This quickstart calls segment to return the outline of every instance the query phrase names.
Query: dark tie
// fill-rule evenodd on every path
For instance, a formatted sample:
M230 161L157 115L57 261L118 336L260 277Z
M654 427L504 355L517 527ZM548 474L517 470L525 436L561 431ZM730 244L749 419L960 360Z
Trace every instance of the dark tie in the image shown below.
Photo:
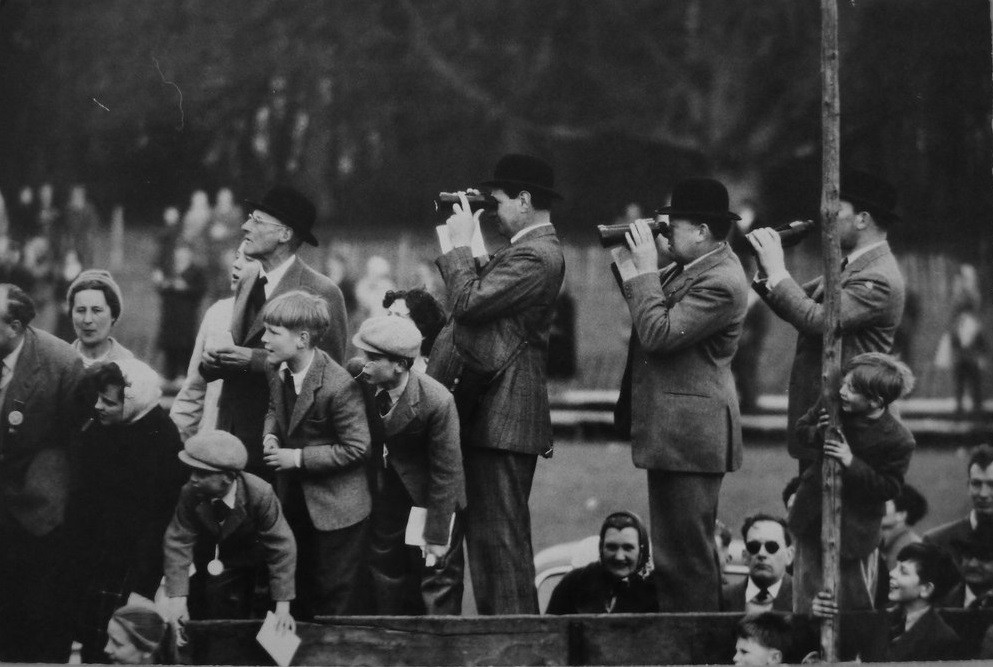
M252 287L245 310L244 332L247 333L264 306L266 300L265 287L268 279L264 276L259 276Z
M389 411L392 406L392 400L387 390L382 389L375 395L375 402L380 416L385 416Z
M772 597L767 587L760 587L758 592L753 599L753 603L760 605L766 605L770 603L772 599Z
M293 378L290 370L287 368L283 370L283 394L286 411L286 418L288 422L292 415L297 398L297 394Z
M684 267L680 264L676 264L675 268L671 269L665 276L662 281L662 285L665 286L670 283L683 272Z
M224 522L231 513L231 508L224 503L222 499L214 499L212 502L212 511L215 519L219 525L223 525Z

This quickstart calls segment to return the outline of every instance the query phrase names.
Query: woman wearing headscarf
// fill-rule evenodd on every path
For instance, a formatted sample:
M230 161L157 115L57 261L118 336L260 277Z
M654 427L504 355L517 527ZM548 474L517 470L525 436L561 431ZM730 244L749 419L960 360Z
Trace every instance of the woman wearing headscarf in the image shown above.
M127 605L115 611L108 623L107 631L108 639L104 651L112 664L174 664L178 662L175 638L172 632L172 626L153 608L142 605Z
M99 363L134 358L133 353L115 340L111 334L121 314L123 301L121 289L108 271L96 269L81 271L70 284L66 297L68 307L76 338L72 344L83 360L84 368Z
M599 546L600 561L569 572L554 589L546 613L558 615L574 614L637 613L655 613L660 610L652 573L653 563L647 529L638 516L631 512L621 511L609 515L604 521L600 531Z
M104 650L107 642L107 625L112 613L134 594L153 600L162 575L163 553L162 540L187 474L177 456L182 447L177 429L159 404L161 382L156 372L139 360L124 359L94 367L87 378L95 399L92 417L83 427L77 463L80 483L74 502L74 538L79 569L77 581L80 587L79 624L77 635L83 646L81 655L83 662L105 662Z

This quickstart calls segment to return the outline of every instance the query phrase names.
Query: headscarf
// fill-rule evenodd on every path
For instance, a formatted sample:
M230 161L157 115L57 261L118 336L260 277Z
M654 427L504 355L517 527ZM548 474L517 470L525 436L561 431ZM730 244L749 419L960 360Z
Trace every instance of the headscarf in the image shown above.
M169 632L169 625L155 609L140 605L125 605L114 612L112 619L120 624L136 647L143 651L154 653L160 649Z
M618 511L607 516L601 526L599 538L599 553L602 554L604 538L608 528L622 529L632 527L637 530L639 538L639 558L634 575L644 579L653 571L654 567L651 544L646 526L637 514L629 511Z
M114 362L120 369L125 381L123 392L124 405L123 414L123 423L133 423L147 414L158 404L162 394L160 377L153 369L143 362L137 359L123 359Z

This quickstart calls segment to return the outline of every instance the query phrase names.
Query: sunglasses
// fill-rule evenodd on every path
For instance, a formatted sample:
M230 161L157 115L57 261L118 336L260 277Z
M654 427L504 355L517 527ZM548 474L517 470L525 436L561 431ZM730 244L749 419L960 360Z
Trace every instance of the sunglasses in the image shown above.
M780 543L773 541L769 541L761 542L757 540L747 541L745 546L749 554L753 555L757 555L763 545L767 553L771 555L777 553L780 548Z

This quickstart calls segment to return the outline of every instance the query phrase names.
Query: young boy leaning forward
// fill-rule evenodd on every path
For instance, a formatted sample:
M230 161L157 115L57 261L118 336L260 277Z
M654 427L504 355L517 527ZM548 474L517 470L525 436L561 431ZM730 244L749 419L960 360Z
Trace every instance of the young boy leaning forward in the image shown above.
M913 375L906 365L883 353L864 353L852 358L846 366L839 394L841 405L841 432L827 432L827 415L820 402L797 422L797 431L806 468L802 473L795 500L789 515L788 524L795 537L796 551L794 566L794 613L810 614L812 600L823 587L821 541L822 456L828 456L838 461L842 469L842 518L839 595L840 610L872 609L878 569L878 547L881 537L881 520L885 513L885 502L899 493L915 444L912 434L889 409L891 403L909 392L913 385Z

